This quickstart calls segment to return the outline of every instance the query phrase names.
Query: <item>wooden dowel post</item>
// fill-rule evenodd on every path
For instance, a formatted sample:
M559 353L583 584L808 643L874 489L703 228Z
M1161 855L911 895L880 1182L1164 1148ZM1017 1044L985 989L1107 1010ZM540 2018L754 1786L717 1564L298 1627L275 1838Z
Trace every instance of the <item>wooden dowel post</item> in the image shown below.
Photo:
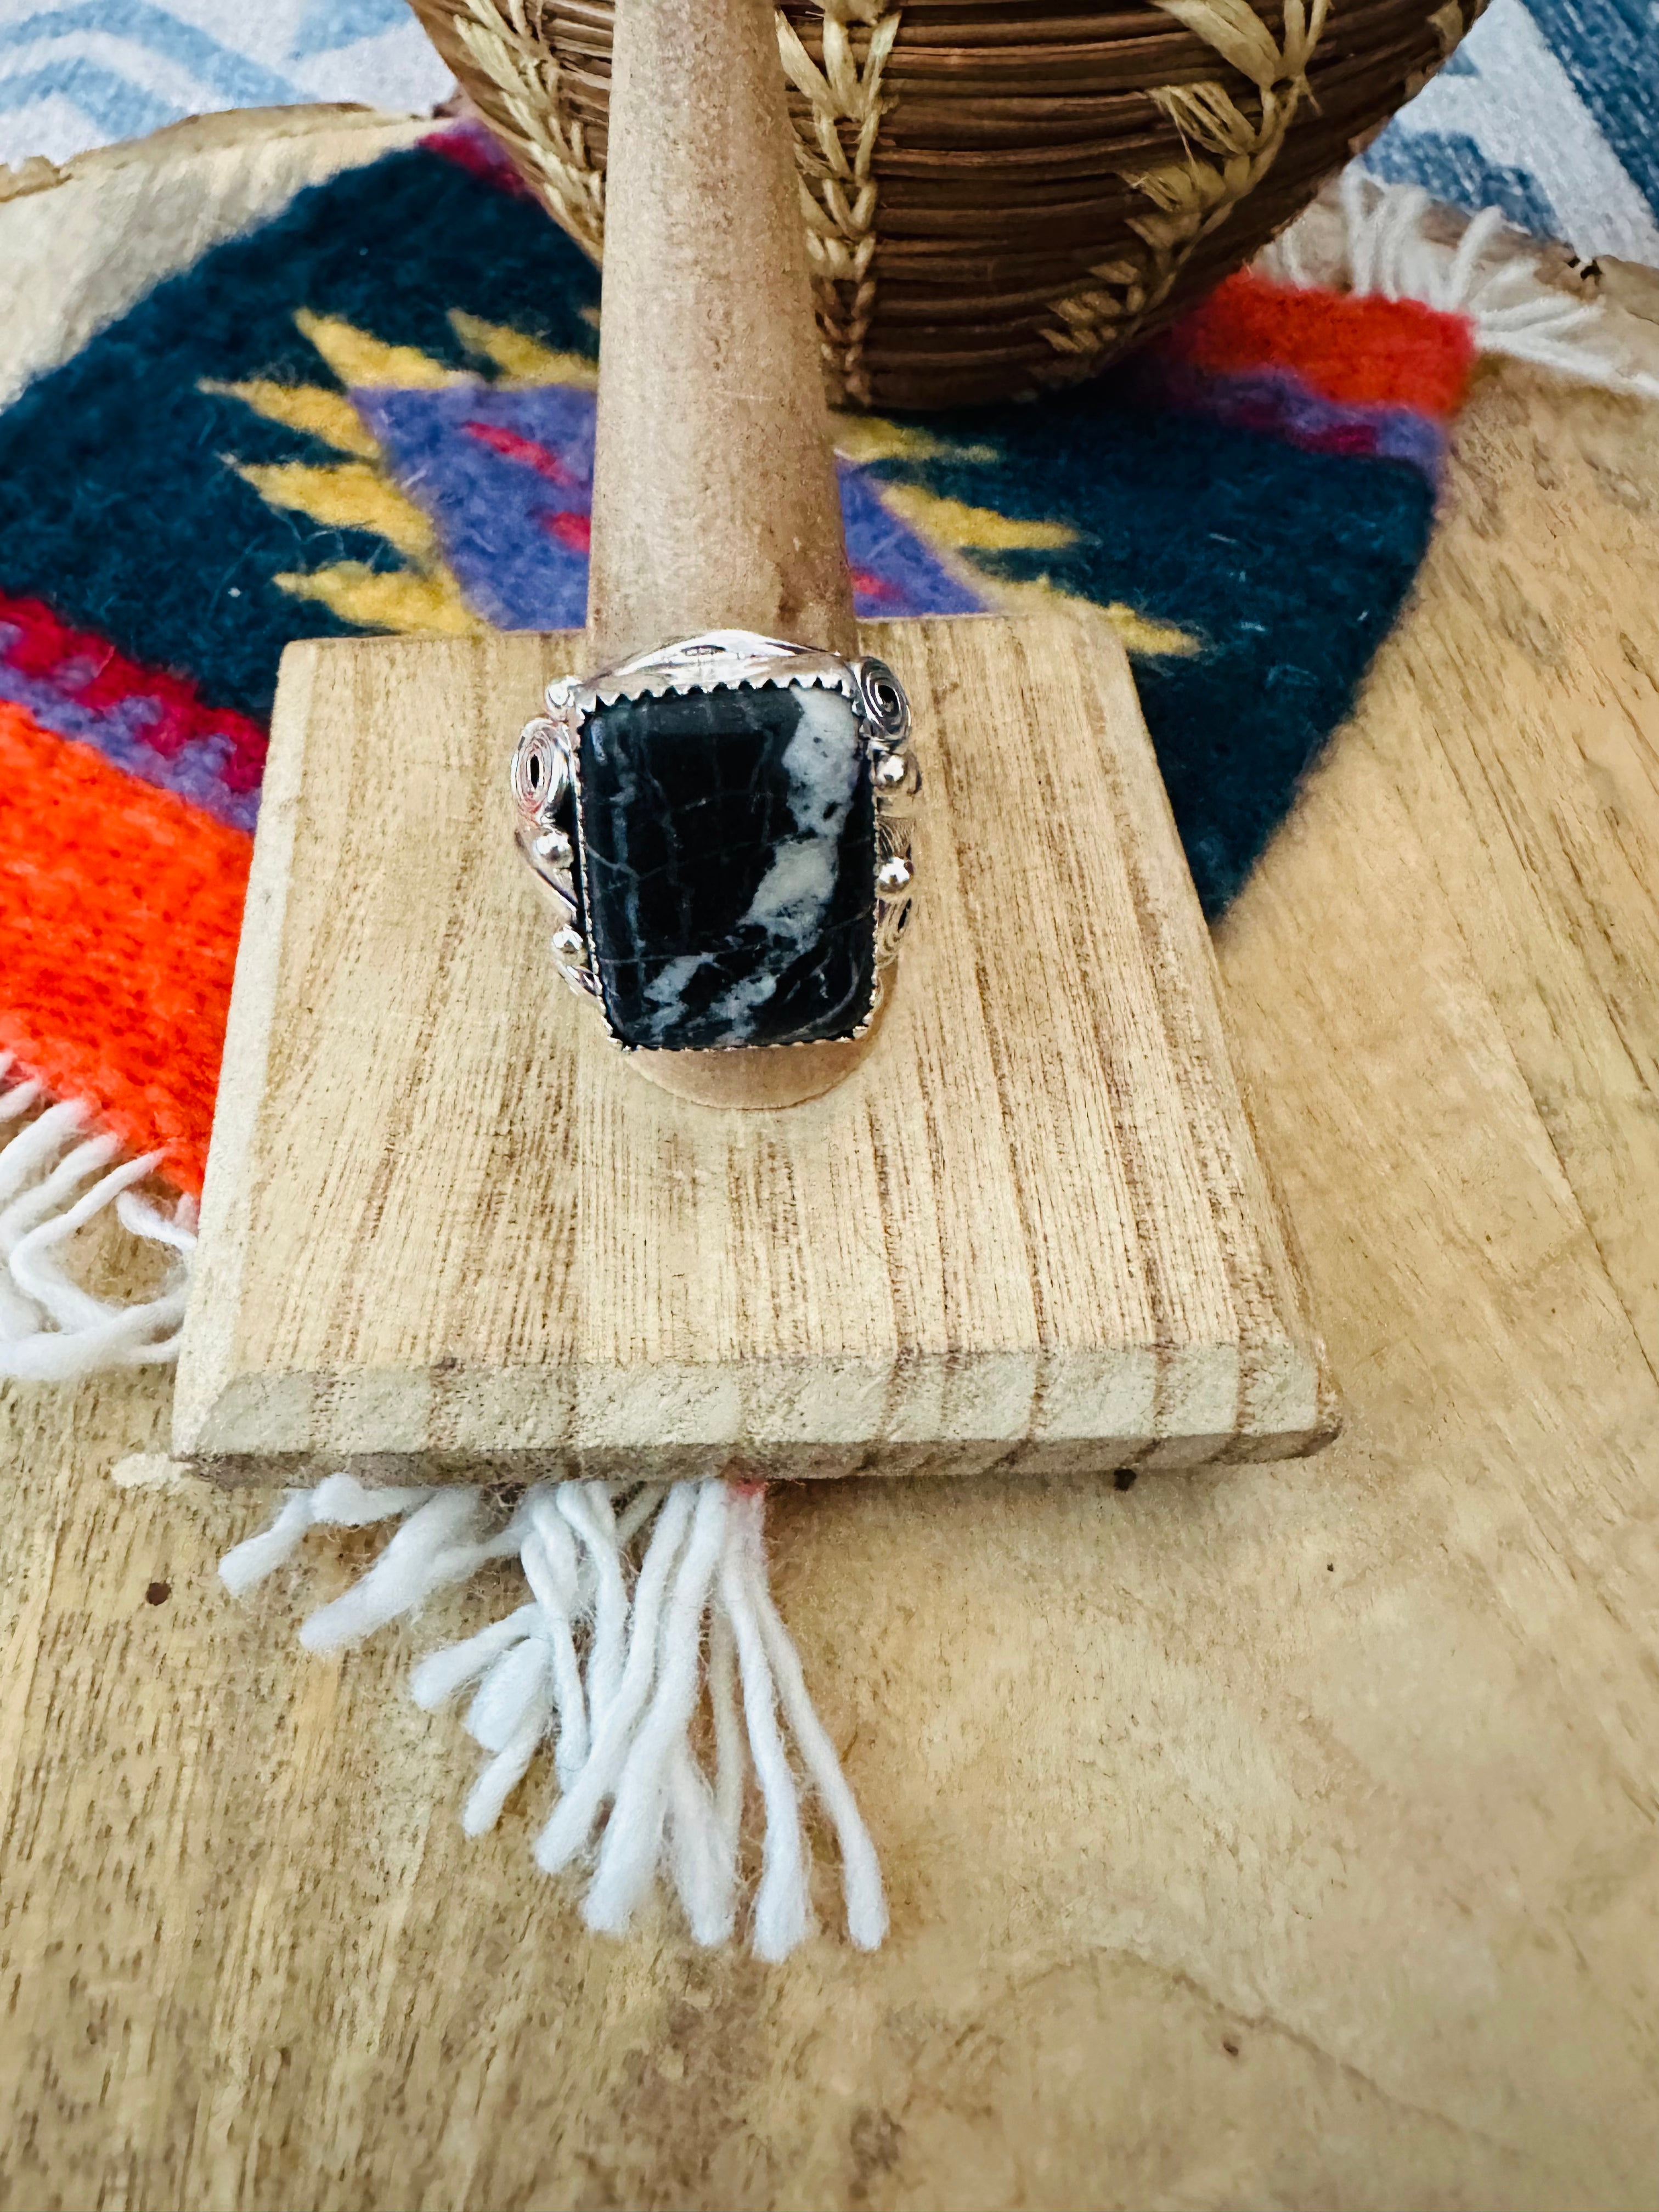
M785 87L770 0L617 0L611 95L600 373L588 604L588 653L595 667L707 628L741 628L852 654L858 637L808 276ZM710 1104L781 1106L819 1094L851 1070L869 1047L866 1040L775 1049L636 1054L629 1065L678 1094Z
M713 626L745 628L844 653L856 651L856 631L807 270L784 82L769 0L617 0L611 88L599 396L588 610L589 645L599 664Z

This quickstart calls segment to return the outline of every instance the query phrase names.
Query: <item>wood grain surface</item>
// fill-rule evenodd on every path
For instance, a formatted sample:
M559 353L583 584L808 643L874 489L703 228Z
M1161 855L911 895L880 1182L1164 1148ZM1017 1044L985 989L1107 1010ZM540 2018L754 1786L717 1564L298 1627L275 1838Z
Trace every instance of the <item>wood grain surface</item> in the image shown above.
M117 1490L107 1474L121 1454L166 1450L166 1377L5 1394L7 1664L0 1700L0 2201L9 2207L711 2207L1650 2208L1659 2166L1659 1850L1655 1850L1659 1609L1659 454L1642 410L1510 373L1485 380L1462 427L1441 536L1362 705L1218 938L1230 1013L1351 1409L1344 1437L1314 1461L1139 1480L825 1485L780 1493L773 1514L775 1583L885 1861L895 1929L872 1960L825 1935L781 1970L695 1953L668 1917L622 1946L585 1935L567 1893L532 1870L536 1793L487 1840L465 1844L456 1824L471 1763L453 1716L422 1717L402 1692L412 1653L477 1613L459 1602L338 1665L297 1655L292 1623L347 1571L327 1547L264 1601L230 1604L211 1562L266 1506L194 1485Z
M1210 950L1119 643L1105 623L1056 616L873 624L863 635L906 683L928 780L915 916L883 1028L858 1070L826 1096L783 1114L709 1110L647 1086L552 971L544 913L507 833L502 740L576 649L574 639L347 640L290 648L285 665L226 1054L176 1407L177 1449L230 1480L350 1464L477 1481L481 1472L708 1473L736 1455L787 1474L1092 1471L1313 1449L1334 1431L1336 1408L1226 1054Z

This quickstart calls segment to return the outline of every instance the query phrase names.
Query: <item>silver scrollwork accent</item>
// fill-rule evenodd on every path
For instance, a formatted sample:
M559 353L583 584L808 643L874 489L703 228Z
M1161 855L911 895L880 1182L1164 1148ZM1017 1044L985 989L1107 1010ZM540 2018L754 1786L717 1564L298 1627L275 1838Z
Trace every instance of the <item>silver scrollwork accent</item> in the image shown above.
M549 686L550 715L534 718L525 726L512 757L509 783L517 813L517 842L556 921L550 945L562 980L580 995L597 996L599 988L580 927L580 904L574 882L575 848L571 830L560 817L568 811L574 787L571 732L566 713L573 687L566 678Z
M909 916L915 876L910 822L921 789L921 768L909 745L910 721L907 696L888 665L875 657L866 657L851 664L869 739L878 832L876 893L876 958L878 972L893 963Z
M864 657L850 664L858 685L860 705L873 735L890 746L898 747L905 742L909 728L909 710L905 693L888 665L875 657Z

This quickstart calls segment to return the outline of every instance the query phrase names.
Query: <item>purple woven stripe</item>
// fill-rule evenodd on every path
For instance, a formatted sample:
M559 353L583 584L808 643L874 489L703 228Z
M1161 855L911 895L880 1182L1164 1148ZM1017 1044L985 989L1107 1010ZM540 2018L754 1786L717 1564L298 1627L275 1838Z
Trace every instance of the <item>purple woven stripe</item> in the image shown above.
M438 530L446 557L471 606L495 628L545 629L580 627L585 618L586 588L585 530L590 499L595 408L592 393L565 385L504 390L481 383L435 389L359 388L350 394L356 407L388 456L398 483L424 509Z
M576 628L585 620L595 403L592 392L564 384L507 389L481 383L439 388L354 389L352 401L387 455L398 483L429 515L469 604L494 625L505 629ZM857 611L863 618L982 611L986 602L904 520L884 506L876 478L866 469L843 460L839 477Z
M848 560L854 573L855 611L860 619L984 612L988 601L949 568L911 526L884 505L875 477L850 461L840 460L838 472Z
M1125 371L1128 395L1141 404L1194 412L1227 425L1272 435L1306 450L1349 457L1401 461L1418 470L1431 485L1437 485L1447 445L1440 426L1411 410L1332 401L1316 392L1292 370L1272 369L1214 374L1162 357Z
M147 742L146 732L161 716L157 703L135 696L107 709L89 709L50 680L27 676L9 664L6 654L20 634L10 625L0 624L0 699L26 709L41 726L63 738L91 744L113 764L148 783L188 799L227 824L252 832L258 817L258 793L228 789L223 773L235 750L231 737L216 735L191 742L167 758Z

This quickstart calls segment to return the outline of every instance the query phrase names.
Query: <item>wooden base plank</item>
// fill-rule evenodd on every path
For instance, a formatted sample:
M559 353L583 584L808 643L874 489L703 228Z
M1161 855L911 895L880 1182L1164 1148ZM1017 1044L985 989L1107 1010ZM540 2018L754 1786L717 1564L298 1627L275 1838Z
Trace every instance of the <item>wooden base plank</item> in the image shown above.
M344 1466L387 1476L696 1475L750 1458L775 1475L1085 1469L1306 1452L1335 1433L1335 1401L1227 1056L1212 956L1120 646L1105 624L1060 615L867 625L863 638L907 683L929 780L915 924L874 1049L834 1091L787 1112L711 1110L645 1084L552 975L542 914L507 836L502 759L512 732L580 648L577 636L331 641L291 648L283 671L175 1407L175 1450L231 1480Z
M779 1600L884 1862L894 1931L873 1959L843 1942L832 1866L821 1867L820 1936L781 1968L697 1948L671 1904L625 1946L592 1934L530 1856L551 1784L533 1774L494 1836L467 1841L458 1816L478 1763L453 1711L427 1716L405 1694L411 1663L512 1602L455 1591L339 1663L295 1650L297 1622L361 1569L375 1540L319 1544L256 1605L231 1601L212 1566L270 1508L196 1483L120 1487L111 1462L165 1449L171 1376L155 1369L0 1391L10 1573L0 1578L0 1974L22 1995L0 2046L1 2203L473 2208L577 2202L720 2208L1235 2204L1650 2207L1659 2160L1659 1871L1648 1748L1659 1736L1652 1630L1659 1385L1641 1333L1659 1301L1659 1174L1638 1171L1654 1103L1605 1047L1614 1030L1653 1066L1659 1010L1626 988L1654 950L1659 791L1659 450L1646 410L1504 363L1476 386L1420 586L1348 727L1218 937L1229 1014L1354 1418L1318 1462L1140 1483L828 1485L779 1495L769 1539ZM1537 679L1540 616L1572 649L1545 671L1553 743L1539 748L1514 708Z

